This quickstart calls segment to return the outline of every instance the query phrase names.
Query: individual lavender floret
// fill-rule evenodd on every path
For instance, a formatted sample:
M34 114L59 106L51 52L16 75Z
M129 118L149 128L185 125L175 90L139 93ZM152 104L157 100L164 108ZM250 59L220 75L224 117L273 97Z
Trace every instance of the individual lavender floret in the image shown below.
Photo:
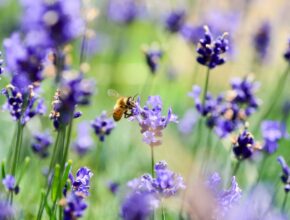
M153 45L149 47L145 47L144 46L143 51L145 55L146 62L151 72L151 73L155 74L158 69L160 61L163 55L163 51L155 44L151 44Z
M5 86L7 87L2 90L2 94L6 96L7 100L6 104L3 107L4 109L9 111L11 115L14 120L20 120L21 124L24 125L32 118L37 115L41 115L45 114L46 110L46 108L44 104L44 100L38 98L33 86L29 86L28 94L24 94L16 87L10 84L11 85ZM23 104L26 103L26 106Z
M128 186L135 191L142 192L148 192L153 193L156 197L157 198L161 198L170 197L176 195L180 190L185 188L184 181L183 183L183 178L179 175L168 169L167 163L165 161L161 161L157 163L156 162L154 169L156 176L154 179L150 174L145 174L139 178L133 180L128 182Z
M281 181L282 181L284 185L284 189L286 193L290 191L290 169L289 167L282 156L279 156L277 159L277 160L281 166L282 170Z
M80 155L83 155L91 149L93 145L93 141L90 134L90 124L87 122L82 122L78 125L77 132L77 139L74 141L73 146L74 150Z
M290 39L288 39L288 47L284 54L284 57L287 62L290 63Z
M143 141L152 147L154 146L158 146L162 143L160 139L162 137L162 133L163 129L165 129L170 122L178 123L177 122L177 116L173 114L171 108L168 111L167 115L165 116L162 115L162 101L160 97L161 96L149 96L145 106L141 108L138 100L136 103L136 107L133 112L134 112L134 114L133 119L137 120L141 129L141 133L143 134Z
M135 20L139 13L139 10L138 5L136 0L110 0L108 4L108 9L107 13L109 18L113 21L118 23L129 24L133 22Z
M251 76L246 76L243 78L235 78L231 81L232 93L232 97L230 101L239 105L243 107L245 116L247 117L253 114L258 108L260 104L260 103L259 99L255 96L255 94L260 85L258 82L255 82L253 77Z
M93 175L93 174L90 169L89 169L86 167L82 167L77 171L75 179L71 172L69 175L69 176L72 186L72 191L74 192L78 192L83 194L86 196L90 195L89 194L90 184L90 180Z
M140 192L134 191L127 195L122 204L120 212L122 219L127 220L145 220L149 218L152 214L154 210L158 205L158 201L157 200L152 193L146 192Z
M224 38L227 34L226 33L214 40L207 26L204 27L205 31L204 38L203 38L199 40L199 44L197 50L198 56L196 60L202 65L206 66L211 69L215 68L216 66L221 65L225 63L225 60L221 55L228 51L228 40Z
M44 66L42 65L46 55L47 49L38 47L33 45L29 45L28 43L21 39L20 33L13 33L10 38L4 40L4 47L7 55L6 58L6 65L7 71L12 75L12 79L11 84L19 89L23 93L27 93L29 85L36 85L43 80L43 75L42 71Z
M165 26L167 30L173 33L178 32L180 30L184 23L186 15L184 10L174 10L176 11L172 11L167 17L165 21Z
M81 15L81 3L79 0L69 1L55 0L51 1L47 1L43 0L37 1L23 0L22 3L24 8L23 25L24 30L29 34L35 37L37 36L34 40L41 41L51 47L56 48L60 47L67 43L71 41L82 34L84 30L84 22Z
M85 203L83 194L79 192L72 191L67 197L65 200L64 209L64 220L74 220L83 216L83 214L87 207L87 204Z
M48 156L49 155L48 150L49 147L52 143L52 138L49 132L47 131L48 132L41 133L37 133L33 135L33 141L31 147L32 145L32 150L41 157L44 158Z
M91 125L95 132L95 133L99 138L99 140L103 142L105 140L105 136L106 136L110 135L111 131L115 128L115 123L112 119L108 117L106 112L102 112L102 114L98 117L96 117L94 121L92 121Z
M252 134L246 130L244 130L237 138L234 142L233 145L233 151L235 155L238 160L242 160L250 158L253 154L255 150L258 150L258 147L256 146L254 138Z
M3 180L2 181L3 184L8 191L16 192L14 193L17 194L18 194L19 190L19 188L16 184L16 181L14 176L7 174Z
M180 30L180 33L183 38L190 43L194 45L197 45L199 41L202 37L204 33L204 28L201 26L194 26L190 24L184 24Z
M180 121L178 125L178 128L181 133L187 135L185 134L190 134L192 131L194 126L196 125L198 118L197 112L193 109L188 109L185 113L183 117Z
M277 149L279 140L284 137L284 128L281 122L277 121L263 121L261 125L262 135L264 140L263 149L264 150L268 153L270 154L274 153Z
M60 88L56 91L52 105L53 109L50 114L50 119L52 119L55 128L57 129L61 126L67 125L72 118L75 118L80 116L79 112L75 112L76 105L88 105L90 102L90 98L93 92L94 83L89 80L83 79L83 75L72 71L62 72L64 77L61 82Z
M271 27L269 23L270 22L264 22L258 29L253 38L253 45L255 49L257 56L260 61L262 61L267 57L270 44L271 32Z
M221 179L220 175L217 173L213 173L210 177L206 183L206 184L210 190L211 190L216 201L218 206L218 208L216 212L219 217L224 217L229 211L232 207L238 203L241 197L241 190L239 187L235 177L233 176L231 181L231 185L229 189L225 190L221 189L222 182Z

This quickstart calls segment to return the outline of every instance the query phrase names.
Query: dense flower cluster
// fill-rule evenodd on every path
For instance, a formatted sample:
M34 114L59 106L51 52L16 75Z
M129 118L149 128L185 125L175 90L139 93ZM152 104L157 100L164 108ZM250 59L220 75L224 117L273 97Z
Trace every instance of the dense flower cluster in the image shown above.
M233 143L233 151L235 155L238 160L243 160L251 157L253 154L255 150L259 150L258 144L257 146L254 139L254 138L252 134L246 130L245 130L241 133L240 133L236 140Z
M84 200L84 196L81 193L77 192L71 192L67 197L65 201L64 212L64 220L73 220L79 218L83 216L83 212L86 210L87 206L87 205Z
M52 144L52 138L48 131L43 133L37 133L33 135L33 141L31 147L32 145L32 150L41 157L44 158L48 156L49 154L48 150L50 145Z
M93 175L93 174L90 169L89 169L86 167L82 167L77 171L75 179L71 172L69 175L69 176L72 186L73 191L81 193L87 196L89 195L90 181L90 180Z
M224 34L216 39L214 40L207 26L205 26L205 31L204 38L200 39L199 41L199 45L197 49L198 56L196 61L202 65L206 66L211 69L215 68L216 66L221 65L225 63L225 60L221 55L228 51L228 41L229 40L225 39L226 34Z
M38 98L37 95L34 90L33 86L29 86L29 90L28 94L22 94L20 90L16 87L10 84L6 88L2 89L2 94L6 96L7 100L6 104L3 107L4 109L9 111L11 115L14 120L19 120L23 125L27 123L30 119L37 115L41 115L45 114L46 110L43 99Z
M75 112L76 105L88 105L90 97L93 92L93 86L94 86L93 82L85 79L83 79L83 75L72 72L63 72L64 76L62 81L60 87L55 94L53 104L52 102L53 109L50 114L50 117L53 121L54 126L57 130L61 125L67 125L73 117L80 117L81 114L79 112Z
M79 0L73 1L63 1L59 0L49 1L42 0L38 1L23 0L22 2L24 9L24 14L22 22L24 31L25 30L29 39L33 39L42 44L45 44L49 47L57 48L62 46L67 43L79 36L84 30L84 24L83 20L81 16L81 3Z
M264 151L270 154L274 153L277 149L279 140L284 137L284 128L282 123L278 121L265 121L261 123L261 128L264 141L263 148Z
M282 156L279 156L277 159L279 163L281 166L282 170L281 181L283 182L284 186L284 188L285 192L289 192L290 190L290 169L289 167Z
M167 17L165 22L165 26L167 30L173 33L178 32L180 30L184 23L186 15L184 10L174 10L176 11L172 11Z
M95 132L95 133L99 138L99 140L103 142L105 140L105 136L109 135L111 132L115 127L115 123L110 117L109 119L106 112L102 112L102 114L93 121L92 121L91 125Z
M163 51L161 51L161 49L156 45L154 44L150 47L144 47L143 51L144 51L146 62L152 74L156 73L157 70L159 66L160 60L161 59L163 55Z
M162 130L166 128L169 123L172 122L177 123L177 116L173 114L171 108L168 111L167 116L163 116L162 113L162 101L160 97L158 96L149 96L145 106L141 109L139 101L136 102L136 107L134 110L134 114L133 119L137 120L141 129L141 133L143 134L143 141L152 147L155 146L161 145L161 142L160 137L162 137Z
M224 217L229 211L233 206L237 204L241 197L241 190L239 187L235 177L232 177L231 184L230 188L226 190L222 190L221 187L222 183L220 175L217 173L213 173L210 177L206 183L207 187L212 191L213 195L216 200L218 207L217 212L216 210L216 215L220 217Z
M74 150L80 155L82 155L89 151L92 147L93 145L93 141L90 135L90 127L89 123L85 122L81 122L78 126L77 131L77 139L74 141L73 146Z
M110 0L108 4L108 9L107 13L109 18L113 21L118 23L129 24L133 22L135 20L139 13L139 9L140 11L138 4L136 0Z
M271 32L271 27L269 23L270 22L264 22L258 29L253 38L253 45L255 49L257 56L257 58L261 61L263 61L266 57L267 56L270 44Z

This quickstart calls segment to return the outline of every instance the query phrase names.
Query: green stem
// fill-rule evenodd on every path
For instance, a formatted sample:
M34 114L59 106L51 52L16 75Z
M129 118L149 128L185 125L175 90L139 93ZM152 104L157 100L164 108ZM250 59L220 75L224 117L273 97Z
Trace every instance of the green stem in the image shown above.
M206 74L206 78L204 87L204 91L202 101L202 105L204 108L207 93L210 75L210 68L207 68Z
M151 150L151 174L154 179L155 174L154 176L154 163L155 165L154 156L154 151L153 146L150 146Z
M256 183L256 186L258 184L262 177L264 172L264 169L266 161L269 156L268 155L264 155L264 156L261 163L259 167L260 168L259 171L260 169Z
M286 191L285 194L282 206L281 210L283 214L285 212L285 208L287 203L288 195L288 194Z
M164 206L161 207L162 215L162 220L166 220L166 216Z
M67 160L68 154L68 150L70 145L71 135L73 124L73 118L72 116L69 124L68 131L69 132L67 132L65 145L63 158L62 163L62 170L64 169L65 163Z
M53 149L53 152L52 157L50 162L48 176L49 176L53 167L54 162L55 163L57 152L57 148L58 144L61 134L60 130L59 132L58 130L57 135Z
M238 172L241 162L242 161L238 161L235 166L233 171L232 176L236 176Z
M14 154L14 158L12 162L11 175L15 176L16 169L18 164L18 162L20 155L22 140L23 129L24 127L21 123L19 119L18 123L16 142L15 150Z

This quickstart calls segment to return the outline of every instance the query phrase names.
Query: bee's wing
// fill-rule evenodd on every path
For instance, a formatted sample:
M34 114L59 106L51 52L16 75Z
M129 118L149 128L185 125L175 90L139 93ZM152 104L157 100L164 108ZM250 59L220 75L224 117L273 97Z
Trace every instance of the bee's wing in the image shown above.
M120 97L120 95L117 91L112 89L108 89L108 90L107 92L108 96L112 97L116 97L116 98Z
M107 112L107 117L112 117L114 112L114 110L110 110L112 111Z

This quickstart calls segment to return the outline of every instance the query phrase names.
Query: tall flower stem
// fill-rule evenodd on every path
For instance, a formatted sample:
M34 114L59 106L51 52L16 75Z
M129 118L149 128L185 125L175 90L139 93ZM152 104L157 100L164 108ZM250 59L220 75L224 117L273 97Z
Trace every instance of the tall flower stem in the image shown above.
M285 192L284 198L281 210L283 214L285 212L286 204L287 204L288 194L289 193Z
M71 139L71 135L73 124L73 118L72 115L68 126L68 130L66 135L66 139L64 147L64 151L62 161L61 169L63 170L65 165L65 163L67 160L68 155L68 151L70 144Z
M264 155L264 156L259 167L259 172L258 177L256 182L256 186L258 184L263 175L264 171L265 164L267 160L267 159L269 156L268 155Z
M235 165L234 169L233 170L232 176L236 176L240 167L241 161L239 160Z
M162 220L166 220L166 215L164 206L162 205L161 209L162 215Z
M207 68L206 74L206 78L204 86L204 91L202 101L202 107L204 108L206 98L208 87L210 75L210 68Z
M150 146L151 150L151 173L152 177L156 176L154 174L154 163L155 165L154 156L154 151L153 146Z
M22 141L23 131L24 126L22 125L20 121L18 121L17 128L16 142L15 149L12 162L11 169L11 173L14 177L15 176L16 170L18 163L20 155Z

